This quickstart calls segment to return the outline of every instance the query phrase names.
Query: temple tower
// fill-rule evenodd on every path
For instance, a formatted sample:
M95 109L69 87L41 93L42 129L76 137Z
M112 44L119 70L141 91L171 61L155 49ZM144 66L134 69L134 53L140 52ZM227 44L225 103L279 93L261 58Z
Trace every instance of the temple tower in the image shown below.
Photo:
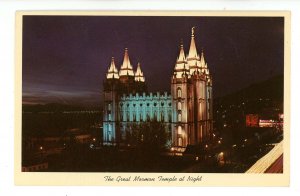
M119 82L120 84L119 77L120 79L119 74L114 61L114 57L112 57L110 66L106 75L106 78L103 84L104 89L104 93L103 116L103 143L106 144L110 145L111 144L115 144L119 139L119 131L116 125L118 121L118 100Z
M198 53L195 40L194 26L191 31L191 38L189 50L187 57L185 55L182 43L181 45L179 55L176 62L171 86L172 102L173 125L172 128L172 140L173 146L185 147L188 145L195 145L202 144L210 139L210 137L212 130L212 80L206 63L204 57L204 52L201 53L201 59Z
M183 45L181 42L179 55L176 62L173 76L171 80L171 85L172 107L172 120L173 124L172 129L172 146L186 146L189 142L188 134L189 122L189 114L188 116L189 105L188 105L190 97L189 96L189 80L188 82L189 74L189 70L184 51Z

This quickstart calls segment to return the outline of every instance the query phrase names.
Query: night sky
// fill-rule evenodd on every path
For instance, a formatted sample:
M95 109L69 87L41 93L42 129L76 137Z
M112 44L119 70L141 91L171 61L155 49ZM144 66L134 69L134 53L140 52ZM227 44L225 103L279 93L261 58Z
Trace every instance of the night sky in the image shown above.
M24 16L23 25L23 104L64 103L62 104L102 105L102 83L113 55L118 69L123 61L124 48L128 47L131 62L135 70L139 60L150 91L170 91L170 81L179 50L180 39L182 38L186 55L189 48L191 31L191 27L196 26L195 32L198 54L203 47L208 66L213 77L213 91L214 97L222 96L248 86L253 83L258 82L283 73L283 35L284 19L279 17L162 17L154 17L80 16Z

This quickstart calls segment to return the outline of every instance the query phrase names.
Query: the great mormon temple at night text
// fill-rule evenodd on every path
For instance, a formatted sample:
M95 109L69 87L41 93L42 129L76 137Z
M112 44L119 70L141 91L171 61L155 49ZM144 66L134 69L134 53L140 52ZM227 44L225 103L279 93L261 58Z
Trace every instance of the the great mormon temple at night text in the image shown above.
M166 131L171 132L172 138L170 142L173 147L185 147L188 145L196 145L207 141L211 138L213 126L212 99L212 76L210 75L208 67L204 57L204 52L198 53L195 41L194 28L192 28L191 38L189 51L187 55L185 54L183 44L180 45L180 50L175 65L173 74L170 78L171 93L148 92L145 78L141 69L141 65L138 61L136 70L135 72L129 58L128 50L126 47L123 62L118 72L113 56L104 82L103 127L103 142L107 145L123 144L126 140L126 132L130 132L132 128L132 124L155 120L164 123Z

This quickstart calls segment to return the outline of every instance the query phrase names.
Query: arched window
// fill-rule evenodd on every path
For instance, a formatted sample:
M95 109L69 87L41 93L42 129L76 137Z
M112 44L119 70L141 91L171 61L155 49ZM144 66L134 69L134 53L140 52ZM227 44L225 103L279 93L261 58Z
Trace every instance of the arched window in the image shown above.
M180 126L178 126L178 134L182 134L182 127Z
M109 112L111 109L111 104L109 102L108 107Z
M140 114L140 120L142 123L143 120L143 116L141 112Z
M123 121L123 112L121 110L120 115L120 121Z
M128 111L127 114L127 119L125 120L130 121L130 116Z
M162 123L163 121L164 123L164 114L165 113L161 112L161 119L160 117Z
M178 138L178 146L182 146L182 138Z
M177 97L180 98L182 97L182 93L181 88L178 88L177 91Z
M133 113L133 121L136 122L136 115L137 114Z
M181 122L182 118L180 117L182 117L180 113L178 115L178 122Z
M178 110L182 110L182 106L181 102L178 102L178 107L177 105L178 109Z
M199 113L200 117L199 115L200 119L201 121L202 119L202 113L203 115L202 107L202 103L200 101L199 106Z

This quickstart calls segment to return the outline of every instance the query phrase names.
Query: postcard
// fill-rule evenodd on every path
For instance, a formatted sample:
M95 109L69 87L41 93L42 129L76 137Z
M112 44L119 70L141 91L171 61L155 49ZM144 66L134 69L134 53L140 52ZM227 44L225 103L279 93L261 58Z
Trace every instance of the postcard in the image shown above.
M285 11L262 11L240 12L221 11L217 12L189 11L18 11L16 15L16 70L15 167L15 185L62 185L165 186L289 186L289 168L290 68L290 13Z

